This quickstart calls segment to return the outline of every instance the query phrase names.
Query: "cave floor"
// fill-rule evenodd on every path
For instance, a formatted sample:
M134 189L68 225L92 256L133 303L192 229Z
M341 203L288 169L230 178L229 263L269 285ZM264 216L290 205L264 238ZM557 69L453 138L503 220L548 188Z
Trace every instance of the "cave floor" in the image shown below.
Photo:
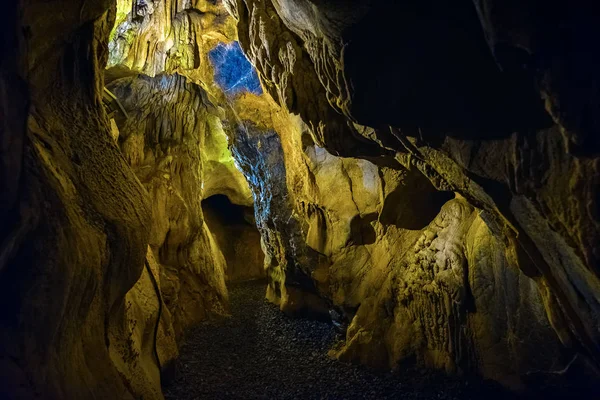
M231 317L216 318L205 322L189 334L181 350L181 354L174 376L164 388L165 398L169 400L198 399L451 399L513 399L514 397L495 384L476 380L454 379L430 372L407 370L392 372L377 372L362 367L339 362L328 357L327 352L339 338L330 323L290 318L280 312L278 308L264 300L265 283L249 282L230 286Z

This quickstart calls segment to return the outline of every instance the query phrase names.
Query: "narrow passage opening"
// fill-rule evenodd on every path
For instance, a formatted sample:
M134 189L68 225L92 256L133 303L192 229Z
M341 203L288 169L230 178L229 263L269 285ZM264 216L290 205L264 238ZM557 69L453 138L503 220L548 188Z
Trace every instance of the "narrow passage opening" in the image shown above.
M205 221L223 254L227 265L226 276L229 283L251 280L263 279L265 275L263 266L264 258L260 243L260 234L257 229L254 217L254 211L252 207L233 204L226 195L218 194L207 198L202 201L202 209Z

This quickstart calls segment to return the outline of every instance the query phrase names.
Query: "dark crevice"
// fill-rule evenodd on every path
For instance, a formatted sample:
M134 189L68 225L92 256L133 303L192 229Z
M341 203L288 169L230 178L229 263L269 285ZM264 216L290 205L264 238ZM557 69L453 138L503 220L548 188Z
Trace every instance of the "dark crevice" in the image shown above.
M228 281L240 281L265 278L264 263L264 255L261 248L260 240L260 234L256 226L253 207L243 206L232 203L226 195L218 194L202 200L202 209L205 222L223 254L227 265L226 270Z
M203 211L208 217L208 219L216 219L221 224L226 226L243 225L253 227L255 227L254 219L253 215L254 211L252 207L243 206L232 203L226 195L218 194L202 200L202 207ZM210 224L214 221L206 221Z

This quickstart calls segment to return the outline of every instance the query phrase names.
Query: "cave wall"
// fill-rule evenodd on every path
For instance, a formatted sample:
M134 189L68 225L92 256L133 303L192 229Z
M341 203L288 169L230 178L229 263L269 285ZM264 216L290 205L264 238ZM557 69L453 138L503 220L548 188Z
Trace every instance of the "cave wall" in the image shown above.
M164 324L159 319L160 298L156 287L146 287L143 298L137 294L138 286L157 278L150 269L145 269L150 211L147 195L111 138L109 122L102 105L103 68L107 58L107 42L114 15L104 1L78 2L9 2L2 17L1 97L2 121L2 188L0 286L3 306L0 319L0 395L18 399L43 398L54 399L95 397L108 398L162 398L158 377L160 364L157 354L156 327ZM169 358L169 338L160 334L158 339L164 346L163 359ZM140 321L133 330L131 318Z
M342 359L388 368L404 363L443 369L451 373L477 373L520 388L532 374L567 375L578 366L597 371L599 358L598 199L598 51L585 51L598 29L591 6L519 4L464 0L451 7L440 2L225 0L230 17L220 3L118 0L115 8L103 1L10 3L4 11L0 86L2 122L0 178L1 226L0 281L2 301L0 354L1 390L15 398L47 397L160 398L160 370L177 356L176 338L203 316L226 311L225 271L229 251L222 246L224 234L208 227L200 200L223 193L234 203L254 207L269 281L267 297L285 312L330 316L347 329L345 342L331 354ZM256 68L263 86L230 94L236 79L222 79L210 50L237 40ZM125 106L127 114L112 127L102 106L103 68L108 61L110 87ZM245 186L227 149L226 135L251 188Z
M524 387L522 378L533 372L561 370L569 360L546 314L545 305L553 300L543 283L530 278L520 270L520 253L491 214L472 206L465 198L448 190L439 191L417 167L406 168L392 159L380 160L381 165L362 159L337 157L315 144L303 122L264 101L264 108L258 114L247 111L258 105L258 100L247 96L239 101L239 115L249 122L239 127L233 143L233 152L255 192L257 221L265 243L266 265L269 282L267 297L287 313L332 317L347 330L345 342L331 353L340 360L363 363L377 368L396 368L399 364L424 366L452 373L480 374L516 388Z
M202 18L211 18L213 25L202 25L194 11L147 3L124 20L112 41L119 62L152 75L164 68L200 81L224 112L236 158L252 187L256 204L256 220L262 235L269 286L267 297L286 311L323 314L333 307L350 326L346 347L337 353L342 358L393 366L408 360L454 372L473 371L518 386L529 371L561 369L577 354L593 360L596 349L596 261L593 255L597 234L595 196L598 178L595 160L571 155L569 134L549 104L542 84L551 72L543 63L534 67L522 44L494 46L485 21L498 9L465 1L450 9L442 4L354 2L351 7L335 1L314 5L301 1L237 1L223 2L237 22L237 35L220 7L201 3ZM237 38L259 73L265 92L227 94L235 80L230 76L220 77L209 50ZM530 357L532 342L549 349L547 358ZM529 339L521 314L532 321L538 339ZM410 307L428 309L438 320L418 316ZM434 239L447 228L459 239ZM357 176L374 176L368 190ZM384 303L393 317L374 312ZM164 18L189 22L159 24ZM363 162L330 155L361 157ZM379 315L385 322L378 322L367 315ZM146 51L147 38L155 52ZM439 295L438 302L423 299Z
M594 134L598 112L597 91L598 52L589 48L589 38L598 28L590 21L591 8L547 6L532 1L520 6L489 1L448 5L437 2L337 2L226 0L226 6L238 22L238 35L242 47L257 69L266 89L283 109L299 114L306 122L312 142L332 154L365 158L380 167L424 176L438 192L455 192L457 199L446 204L430 225L397 232L393 252L401 252L401 241L415 247L390 264L372 252L364 257L369 267L391 266L379 276L397 276L386 285L391 294L371 295L352 317L346 348L339 356L367 361L370 353L394 363L415 358L426 364L449 369L467 368L517 386L530 371L558 371L573 360L597 371L599 351L598 290L598 161ZM299 149L286 151L286 132L278 131L283 145L289 196L309 205L287 211L304 229L303 238L320 252L330 251L327 237L342 239L346 233L325 222L322 201L292 183L293 170L303 170L298 181L311 182L314 174L291 159L299 157ZM356 255L347 267L336 272L335 250L320 273L322 261L296 265L310 278L302 289L312 298L320 276L346 275L347 281L361 281L364 271L355 271ZM409 186L403 197L401 189L389 203L407 202L416 212L433 201L429 189L415 194ZM441 318L426 322L410 311L413 300ZM333 109L344 115L351 131L343 130L327 116ZM372 227L403 211L391 206L391 213L374 212ZM336 306L346 302L321 286L317 292ZM534 322L535 340L523 325L529 319ZM544 352L551 347L548 359L521 356ZM289 228L271 223L269 236ZM388 311L375 319L370 316L384 303ZM314 185L328 189L341 178ZM384 183L398 186L398 175ZM440 296L440 303L420 299ZM376 241L386 236L376 230ZM452 310L457 301L460 311Z
M254 120L246 118L237 127L234 137L232 151L249 182L255 197L255 213L257 226L262 236L262 243L265 256L264 266L268 280L266 297L284 312L295 315L308 312L314 316L326 315L328 310L327 305L319 295L307 272L316 267L319 261L319 254L308 246L304 240L299 218L294 213L293 195L289 189L287 168L280 136L271 124L262 126L254 123L259 120L256 114ZM250 103L255 104L269 105L253 97ZM251 107L240 107L240 111L257 110ZM282 121L292 122L285 113ZM269 108L259 114L265 116ZM299 126L291 124L287 127Z
M198 16L215 8L210 3L186 5L187 23L167 4L168 13L154 13L151 4L118 2L115 9L105 2L72 4L72 9L56 7L53 3L19 5L9 10L2 61L2 206L2 296L7 306L2 315L2 393L15 398L76 398L91 396L122 398L161 398L160 375L175 360L184 330L210 314L227 312L227 297L224 281L226 261L215 235L204 222L200 200L220 193L249 208L253 197L242 175L235 169L222 124L223 110L213 105L204 86L219 93L208 58L208 46L200 53L179 40L170 65L149 63L134 51L123 51L115 44L122 38L110 27L137 27L127 30L128 39L152 37L157 28L194 29L208 34L213 44L229 39L217 31L228 32L226 23L232 21L223 10L208 21ZM125 108L108 115L103 107L104 67L107 62L116 67L106 72L107 82ZM196 58L189 63L179 57L188 50L205 61L200 69ZM262 254L255 232L251 254L258 261ZM188 78L174 73L179 67L188 66ZM262 261L251 272L262 276ZM128 64L120 55L144 62ZM155 19L139 24L145 15ZM209 86L197 81L204 77Z
M208 138L219 134L220 121L203 90L179 75L160 75L154 78L136 74L112 81L108 87L120 100L127 113L127 118L119 124L119 144L124 156L148 192L152 201L152 221L149 233L149 244L160 265L163 297L173 317L175 331L179 340L185 330L211 314L226 312L228 307L227 293L224 277L226 267L224 258L205 222L202 214L201 201L205 184L211 192L210 179L205 179L206 167L214 162L207 156L212 148L204 145ZM222 186L228 186L229 191L242 197L245 183L242 176L232 176L222 173L212 175L223 182Z
M150 76L179 73L202 85L212 95L217 96L221 95L214 77L214 72L209 57L209 52L219 44L228 43L237 39L235 22L219 2L204 0L189 2L145 0L136 1L128 0L117 0L117 16L115 26L111 33L109 44L109 56L108 67L132 70Z
M201 202L216 195L225 195L235 205L252 208L253 198L245 178L237 169L228 147L226 108L226 89L222 87L222 72L232 72L215 63L215 51L235 41L235 23L223 8L210 2L187 3L119 0L117 4L117 20L109 41L108 87L122 103L127 115L116 119L119 127L119 146L152 198L152 224L150 244L161 266L163 296L173 316L178 339L186 329L212 313L222 313L227 311L226 278L232 281L264 277L262 253L256 230L251 225L222 226L222 215L204 215ZM231 74L225 79L234 80L239 78ZM247 261L243 266L240 260L243 256ZM243 54L238 50L239 56L245 61Z

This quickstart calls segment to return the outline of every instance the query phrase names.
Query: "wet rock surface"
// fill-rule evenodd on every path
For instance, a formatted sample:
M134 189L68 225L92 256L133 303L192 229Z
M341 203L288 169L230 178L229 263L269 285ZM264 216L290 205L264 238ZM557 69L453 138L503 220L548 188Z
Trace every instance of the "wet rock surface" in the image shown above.
M230 288L231 316L206 321L190 334L182 349L176 375L164 388L165 399L172 399L368 399L515 399L515 395L506 391L496 384L474 380L449 378L436 373L402 369L396 372L380 372L333 360L326 354L337 339L334 327L328 323L288 317L264 299L265 283L255 281L236 284Z

